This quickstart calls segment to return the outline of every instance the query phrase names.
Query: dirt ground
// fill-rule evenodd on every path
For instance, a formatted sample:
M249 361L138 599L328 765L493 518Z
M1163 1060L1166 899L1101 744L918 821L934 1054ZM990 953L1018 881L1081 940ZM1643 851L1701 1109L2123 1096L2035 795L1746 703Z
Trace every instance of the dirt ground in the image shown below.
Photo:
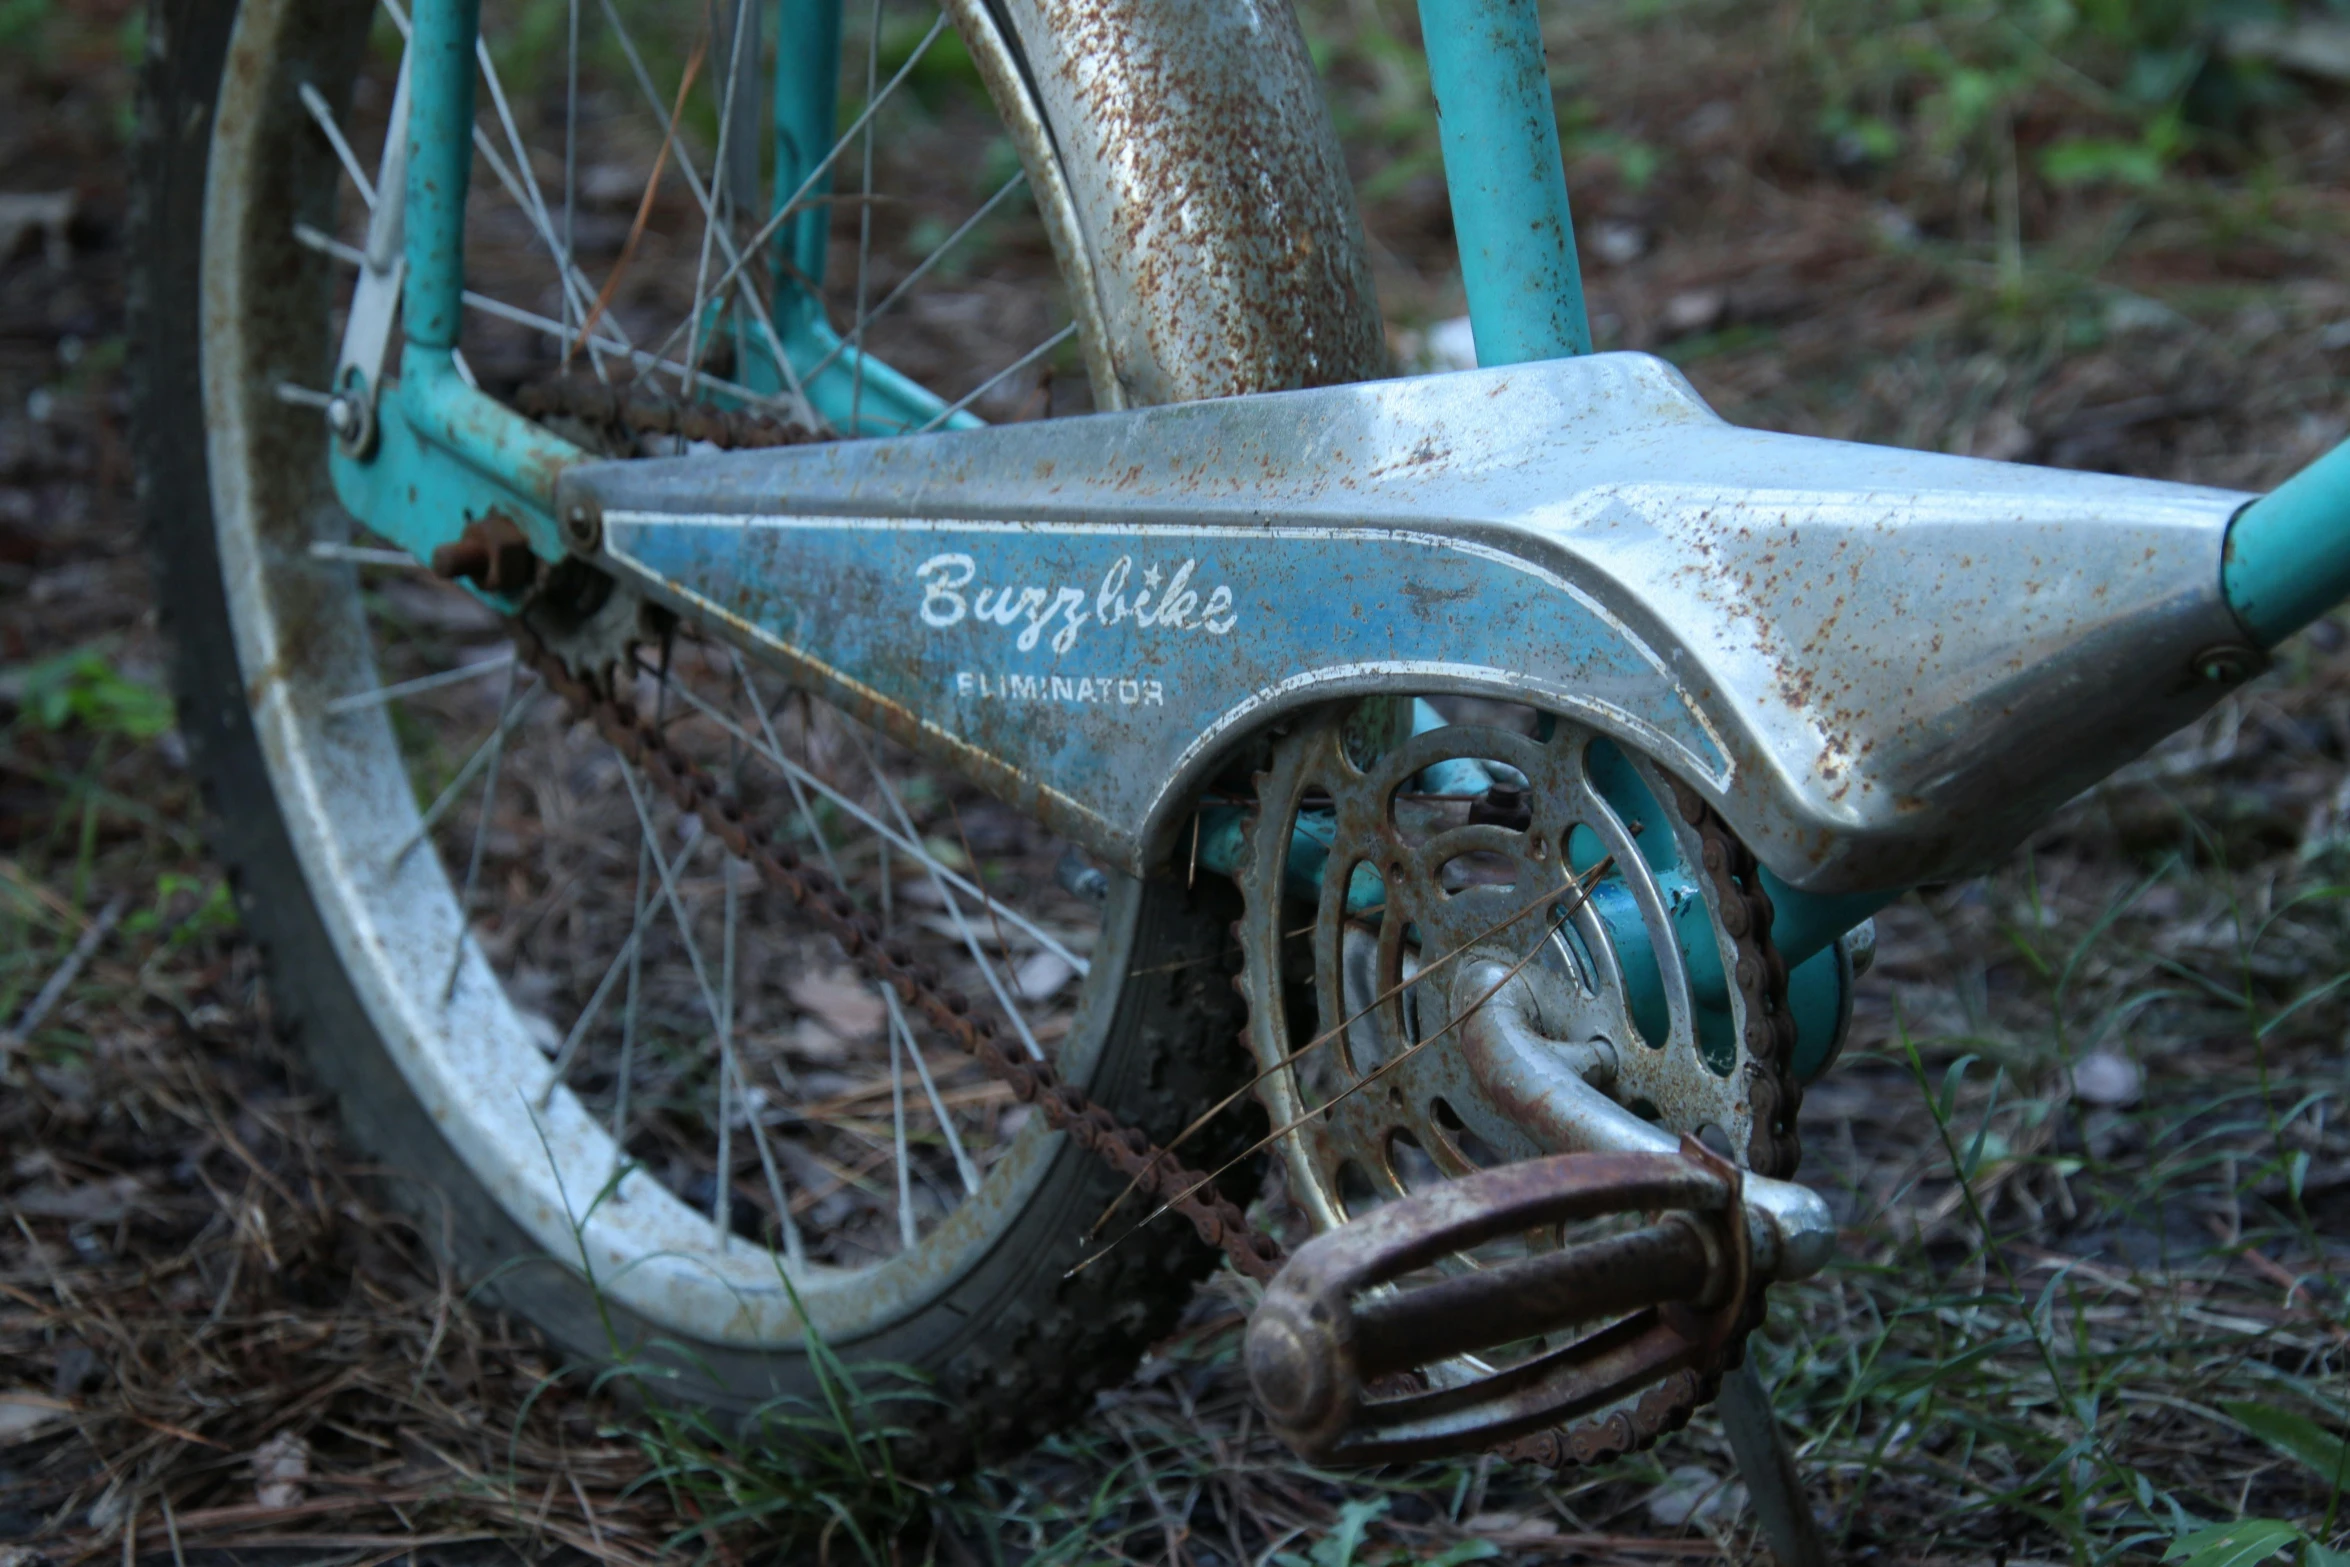
M170 714L151 584L136 529L123 388L125 160L138 23L124 0L14 5L0 23L0 1026L38 1021L0 1046L0 1563L646 1561L692 1552L726 1560L1290 1562L1749 1560L1761 1549L1712 1417L1606 1473L1550 1476L1477 1461L1340 1479L1299 1468L1255 1426L1234 1361L1247 1290L1227 1274L1088 1424L1013 1465L932 1490L861 1471L808 1476L700 1448L601 1395L518 1325L478 1306L337 1138L333 1110L270 1029L268 996L230 907ZM2088 1562L2157 1555L2199 1523L2263 1517L2342 1546L2342 1478L2319 1472L2350 1420L2350 990L2350 635L2322 622L2206 721L2082 798L1984 879L1923 889L1885 913L1844 1062L1804 1100L1806 1166L1846 1229L1828 1274L1780 1295L1757 1362L1777 1391L1819 1515L1847 1558L1875 1562ZM2350 140L2337 87L2294 76L2246 133L2177 157L2158 186L1999 179L1961 153L1858 159L1820 125L1818 58L1863 58L1832 7L1566 6L1552 39L1575 94L1568 153L1599 345L1663 352L1736 422L2014 459L2260 489L2350 434L2341 370L2350 351ZM1459 306L1443 195L1394 43L1402 7L1317 6L1399 356L1427 360ZM2069 99L2018 95L2007 156L2058 142Z

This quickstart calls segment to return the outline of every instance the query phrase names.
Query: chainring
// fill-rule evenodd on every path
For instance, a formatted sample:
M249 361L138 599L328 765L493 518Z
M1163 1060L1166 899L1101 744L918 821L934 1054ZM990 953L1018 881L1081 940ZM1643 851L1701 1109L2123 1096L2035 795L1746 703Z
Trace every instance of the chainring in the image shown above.
M1569 718L1527 715L1534 730L1464 722L1397 739L1399 698L1324 708L1272 742L1237 875L1245 900L1239 932L1261 1097L1280 1136L1291 1194L1320 1231L1477 1169L1578 1149L1575 1126L1549 1113L1544 1082L1572 1073L1667 1133L1701 1136L1746 1169L1780 1178L1794 1173L1796 1085L1784 969L1768 942L1770 911L1749 856L1707 806L1653 760ZM1711 1394L1718 1366L1518 1449L1553 1466L1644 1446ZM1483 1004L1516 1004L1545 1045L1505 1071L1471 1062L1460 1025ZM1675 926L1700 908L1725 977L1708 1007ZM1654 964L1624 961L1614 931L1643 931ZM1431 1381L1467 1380L1490 1366L1427 1367Z

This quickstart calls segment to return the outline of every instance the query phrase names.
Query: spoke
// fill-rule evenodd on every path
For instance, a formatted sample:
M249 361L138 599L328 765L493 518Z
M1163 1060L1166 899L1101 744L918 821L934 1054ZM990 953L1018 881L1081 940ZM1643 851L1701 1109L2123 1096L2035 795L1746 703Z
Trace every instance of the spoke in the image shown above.
M1032 1058L1041 1061L1047 1059L1017 1003L984 953L975 931L963 913L961 902L940 876L934 865L930 872L934 886L968 952ZM907 838L919 841L919 836L900 798L860 733L852 729L850 734ZM993 908L993 900L982 892L982 905ZM979 873L976 861L972 867L974 876Z
M566 239L558 233L523 144L499 74L485 40L476 34L476 51L483 77L508 143L517 172L511 177L500 170L499 177L547 247L557 267L564 301L576 307L585 299L586 281L576 264L573 251ZM476 139L495 171L499 164L486 144L486 135L476 126ZM626 341L626 328L614 323L614 332Z
M289 405L312 408L323 411L329 407L333 399L330 393L288 381L280 381L273 389L276 400Z
M931 270L1017 189L1026 181L1025 170L1015 173L955 230L930 251L916 267L869 311L863 311L853 325L851 335L841 340L803 374L812 381L856 343L860 354L864 331L893 307L926 277Z
M894 1155L897 1179L897 1216L902 1249L912 1251L917 1244L917 1228L912 1205L911 1166L905 1120L903 1060L899 1030L890 1030L891 1086Z
M300 100L314 122L328 141L370 212L377 206L377 195L374 185L345 137L325 99L311 83L303 82L297 87Z
M911 1056L921 1083L947 1144L967 1193L975 1196L980 1189L981 1175L958 1136L952 1118L934 1081L925 1056L916 1045L894 988L882 985L881 991L893 1030Z
M563 218L562 238L564 256L575 259L578 119L580 46L580 0L567 0L567 30ZM567 288L562 295L565 325L571 324L572 303L570 293Z
M515 707L521 666L517 659L507 663L508 677L501 705L501 721L492 736L481 803L472 839L466 872L458 901L458 930L443 993L444 1004L452 997L462 968L466 942L470 935L470 910L494 810L506 734L504 715Z
M466 307L537 332L564 346L579 340L577 330L558 321L468 289L461 296ZM689 375L686 365L634 347L617 338L590 333L588 346L629 360L637 370L663 370L682 381ZM347 265L362 269L367 264L361 251L299 221L294 227L297 242ZM752 404L796 415L796 405L784 398L703 373L698 376L702 384ZM329 394L295 386L290 397L284 390L293 384L281 382L280 395L306 406L324 407ZM566 295L566 309L573 308Z
M537 331L566 346L579 340L577 330L554 320L468 290L462 300L469 308ZM693 374L683 362L664 358L620 341L591 333L587 339L589 346L626 359L638 370L664 370L682 382ZM697 374L700 383L750 404L794 414L797 408L786 398L760 392L701 371Z
M395 869L416 846L423 841L479 769L487 764L495 749L527 713L544 687L534 683L522 700L481 743L423 814L416 827L390 857L389 865Z
M577 328L469 289L462 292L462 303L468 308L537 332L566 347L580 340ZM585 340L590 349L626 358L636 370L663 370L683 383L690 375L686 364L633 346L621 339L594 331ZM306 223L297 222L293 228L298 243L351 267L365 269L365 254ZM747 386L699 372L700 383L746 402L796 416L800 408L787 397L754 391ZM323 409L330 394L281 382L280 395L285 400ZM577 303L566 293L565 309L574 309Z
M819 794L923 867L931 876L985 904L992 895L930 855L917 838L903 834L809 770L794 762L777 747L772 748L752 736L688 687L679 686L676 693L707 718L785 774ZM1072 952L1055 934L1008 906L997 905L1002 920L1069 963L1080 976L1089 972L1090 961Z
M784 769L784 777L803 825L815 843L820 857L833 881L845 887L845 881L828 839L814 815L801 780L793 770ZM750 706L758 715L768 750L775 757L783 756L783 748L773 726L769 712L754 683L747 663L739 649L732 649L733 660Z
M718 143L713 160L713 177L717 200L705 209L702 239L698 257L686 364L689 372L684 394L691 397L694 371L702 358L704 329L709 303L708 281L712 250L721 226L731 229L733 206L745 192L737 189L730 163L730 148L737 126L737 92L745 73L744 54L748 24L753 14L753 0L735 0L732 34L725 63L726 84L721 97Z
M622 776L636 811L649 859L657 875L659 891L675 922L706 1011L715 1027L721 1017L721 1005L692 931L690 920L675 883L672 864L658 846L656 830L632 765L622 756ZM679 863L693 851L690 843L681 853Z
M514 666L514 655L510 651L504 655L371 690L331 699L324 709L329 715L339 715L378 706L395 699L456 684ZM392 563L414 565L413 558L393 551L372 551L367 554L391 557Z
M557 250L557 242L545 213L534 211L524 190L484 131L476 127L475 136L477 151L542 241L556 257L561 276L559 280L566 308L587 312L586 280ZM598 315L593 321L627 345L630 341L625 325L608 317ZM593 349L602 339L591 335L587 341L594 362Z
M675 883L672 865L660 851L650 813L632 765L621 756L621 775L638 819L644 852L658 876L658 885L680 935L705 1006L715 1024L723 1016ZM749 1119L771 1197L779 1215L788 1259L797 1264L803 1257L802 1242L784 1194L780 1175L761 1121L753 1114ZM729 1084L748 1104L749 1100L729 1043L722 1035L721 1082L722 1106L729 1098ZM731 1123L721 1118L721 1145L726 1143ZM731 1243L730 1231L720 1229L721 1250ZM719 1185L724 1190L728 1172L721 1170Z
M363 547L334 542L318 541L307 547L311 558L323 561L337 561L362 566L420 570L426 565L407 552L395 549Z
M915 433L926 433L935 429L1010 377L1036 361L1073 335L1077 324L1071 322L1031 350L921 425Z
M783 223L801 209L801 205L845 150L852 145L874 113L909 76L947 25L948 17L942 12L934 21L909 56L877 95L870 96L862 112L835 144L751 237L717 285L720 291L736 280L749 256L757 255ZM608 13L613 0L604 0Z
M352 246L306 222L298 221L293 225L293 232L298 242L309 248L327 255L354 268L365 269L367 265L366 254L358 247Z
M736 860L727 852L721 860L723 916L723 938L717 1031L720 1065L717 1167L712 1203L712 1217L722 1251L731 1245L732 1123L733 1084L736 1076L733 1044L737 919Z
M643 895L643 869L641 852L633 925L621 951L616 954L553 1059L549 1083L539 1099L539 1108L544 1109L564 1080L575 1055L612 991L624 974L631 980L630 1005L634 1002L634 979L637 973L642 934L648 922L648 908ZM623 1055L625 1060L630 1042L624 1038Z
M784 377L796 417L811 430L824 427L805 393L802 380L784 350L765 301L759 296L753 279L744 272L744 252L738 250L732 235L720 227L717 238L729 266L711 292L724 293L732 284L745 307L750 311ZM643 94L657 117L667 118L662 99L613 0L601 0L601 5ZM708 222L715 224L715 194L703 186L688 150L680 142L672 152L680 172ZM658 353L665 356L678 340L679 332L674 330L659 344ZM749 252L755 254L763 239L754 239Z

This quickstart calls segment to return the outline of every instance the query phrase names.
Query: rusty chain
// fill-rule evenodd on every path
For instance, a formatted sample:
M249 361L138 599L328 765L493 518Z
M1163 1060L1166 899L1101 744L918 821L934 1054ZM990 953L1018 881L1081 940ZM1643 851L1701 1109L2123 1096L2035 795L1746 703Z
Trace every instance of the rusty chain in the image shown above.
M706 771L681 754L617 690L578 675L520 617L510 624L523 658L578 717L594 724L603 738L771 887L813 913L867 978L884 985L1060 1131L1189 1220L1202 1240L1223 1250L1240 1273L1268 1282L1286 1260L1282 1246L1197 1172L1061 1079L1048 1063L1026 1058L1005 1047L993 1018L974 1013L968 997L940 985L938 973L883 933L830 874L806 863L779 837L758 838ZM1675 780L1676 805L1700 838L1702 861L1736 954L1732 976L1744 1004L1749 1102L1753 1112L1748 1165L1763 1175L1791 1178L1801 1154L1794 1124L1801 1091L1793 1072L1795 1025L1787 1003L1787 967L1770 938L1773 910L1753 856L1703 798ZM1555 1469L1604 1462L1651 1445L1716 1394L1721 1373L1737 1364L1746 1335L1763 1320L1763 1283L1757 1279L1739 1321L1704 1365L1678 1371L1643 1392L1634 1407L1502 1444L1499 1456ZM610 440L658 433L733 448L797 444L821 438L773 416L659 399L618 387L566 378L525 387L517 403L531 417L565 416L583 422Z
M774 415L664 397L631 383L611 384L575 377L559 377L526 384L515 399L518 410L532 419L569 418L585 424L612 447L620 436L666 435L727 448L765 448L814 442L824 438L801 425Z
M1779 1180L1793 1178L1801 1159L1796 1120L1802 1089L1793 1068L1797 1029L1787 999L1787 967L1770 936L1775 911L1760 881L1758 861L1700 795L1675 778L1676 803L1685 821L1699 833L1702 865L1714 887L1721 926L1731 936L1736 953L1731 976L1743 1000L1748 1100L1754 1121L1749 1135L1748 1169Z
M1048 1122L1155 1197L1171 1200L1205 1242L1222 1248L1241 1272L1261 1281L1270 1279L1283 1261L1282 1249L1198 1172L1184 1167L1136 1127L1125 1125L1044 1063L1006 1048L993 1018L975 1014L966 995L940 985L939 975L902 943L884 938L878 925L826 871L806 863L778 836L754 836L737 801L721 792L708 772L683 755L620 693L578 677L523 618L509 622L521 657L555 693L681 810L694 816L767 884L813 914L868 979L890 988L934 1028L1008 1086L1020 1102L1038 1107Z

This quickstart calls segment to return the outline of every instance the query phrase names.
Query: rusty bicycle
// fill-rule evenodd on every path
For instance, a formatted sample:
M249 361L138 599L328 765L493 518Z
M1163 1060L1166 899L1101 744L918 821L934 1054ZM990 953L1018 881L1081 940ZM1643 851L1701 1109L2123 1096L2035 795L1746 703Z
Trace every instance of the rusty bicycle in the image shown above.
M567 1350L659 1357L675 1397L738 1417L816 1386L811 1339L930 1378L902 1419L920 1461L945 1470L1035 1441L1129 1369L1220 1256L1259 1287L1248 1368L1273 1427L1314 1460L1354 1464L1491 1446L1559 1466L1642 1446L1727 1385L1772 1284L1821 1267L1835 1227L1800 1175L1796 1110L1842 1044L1873 911L1920 881L1962 874L2263 668L2267 650L2350 591L2342 454L2263 496L1800 438L1727 425L1661 360L1591 350L1533 0L1420 0L1479 369L1394 379L1351 192L1296 19L1267 0L979 0L751 3L164 0L150 34L136 349L143 484L189 736L278 1001L363 1144L445 1204L455 1254ZM1289 1251L1256 1196L1271 1158L1310 1239Z

